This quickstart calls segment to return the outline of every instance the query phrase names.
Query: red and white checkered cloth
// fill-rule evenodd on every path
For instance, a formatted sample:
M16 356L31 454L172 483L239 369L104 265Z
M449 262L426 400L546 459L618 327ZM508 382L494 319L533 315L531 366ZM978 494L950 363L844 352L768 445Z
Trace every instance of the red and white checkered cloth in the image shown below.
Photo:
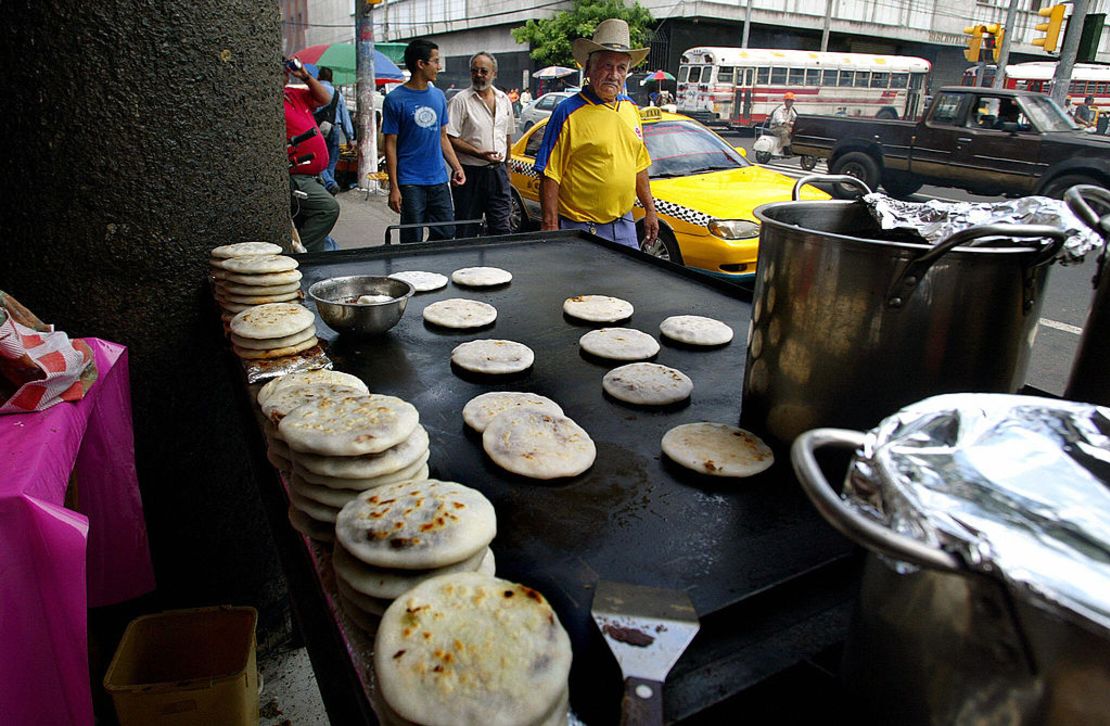
M43 410L60 402L80 400L96 378L96 369L92 351L82 340L71 341L65 333L60 331L39 331L16 322L7 312L0 308L0 375L9 382L8 390L16 389L0 407L0 414L29 412Z

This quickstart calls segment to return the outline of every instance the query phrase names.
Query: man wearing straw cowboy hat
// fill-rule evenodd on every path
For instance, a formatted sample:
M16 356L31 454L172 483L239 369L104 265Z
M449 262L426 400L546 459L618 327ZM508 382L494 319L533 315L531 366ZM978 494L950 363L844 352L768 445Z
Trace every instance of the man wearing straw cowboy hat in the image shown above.
M629 26L622 19L608 19L598 25L592 39L575 39L573 46L574 59L584 68L588 86L578 94L563 101L551 115L534 166L541 175L542 230L583 229L615 242L638 249L639 245L631 210L637 198L644 208L644 242L650 244L657 238L659 227L647 171L651 161L643 140L638 108L624 92L625 81L630 70L645 59L650 49L631 49Z

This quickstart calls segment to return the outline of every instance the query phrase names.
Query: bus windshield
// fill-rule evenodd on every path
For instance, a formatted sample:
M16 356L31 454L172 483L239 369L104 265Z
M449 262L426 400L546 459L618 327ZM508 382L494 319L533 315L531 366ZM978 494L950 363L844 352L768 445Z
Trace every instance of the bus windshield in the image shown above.
M661 178L683 176L714 171L746 167L750 164L733 148L712 132L697 124L687 121L666 121L644 125L644 139L652 161L649 171L650 178Z
M1020 104L1025 114L1037 129L1043 132L1065 131L1074 130L1079 128L1066 114L1057 103L1047 96L1032 96L1020 98Z

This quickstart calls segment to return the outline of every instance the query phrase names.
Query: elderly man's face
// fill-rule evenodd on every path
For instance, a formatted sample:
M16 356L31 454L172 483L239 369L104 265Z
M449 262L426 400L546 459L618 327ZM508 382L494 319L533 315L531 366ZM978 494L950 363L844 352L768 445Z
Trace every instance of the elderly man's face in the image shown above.
M489 88L496 76L491 60L485 56L476 56L470 64L470 73L473 88L478 91L483 91Z
M594 93L606 103L614 101L623 88L630 68L630 55L611 51L598 51L591 55L589 61L589 72L590 86Z

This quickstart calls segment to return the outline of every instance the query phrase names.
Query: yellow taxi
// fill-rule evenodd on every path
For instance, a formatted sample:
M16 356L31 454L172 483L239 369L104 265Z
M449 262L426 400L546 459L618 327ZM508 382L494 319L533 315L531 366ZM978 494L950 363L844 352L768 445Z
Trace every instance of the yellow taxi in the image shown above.
M652 107L640 108L644 139L653 162L648 171L660 225L659 239L653 244L640 247L644 252L727 279L740 279L754 274L758 248L759 224L752 210L765 203L790 200L795 179L748 162L744 155L715 133L691 118ZM518 231L540 222L539 177L533 165L546 127L546 119L527 131L513 144L510 164L513 204L513 231ZM802 190L802 199L829 199L828 195L809 186ZM644 213L638 202L633 211L639 227Z

